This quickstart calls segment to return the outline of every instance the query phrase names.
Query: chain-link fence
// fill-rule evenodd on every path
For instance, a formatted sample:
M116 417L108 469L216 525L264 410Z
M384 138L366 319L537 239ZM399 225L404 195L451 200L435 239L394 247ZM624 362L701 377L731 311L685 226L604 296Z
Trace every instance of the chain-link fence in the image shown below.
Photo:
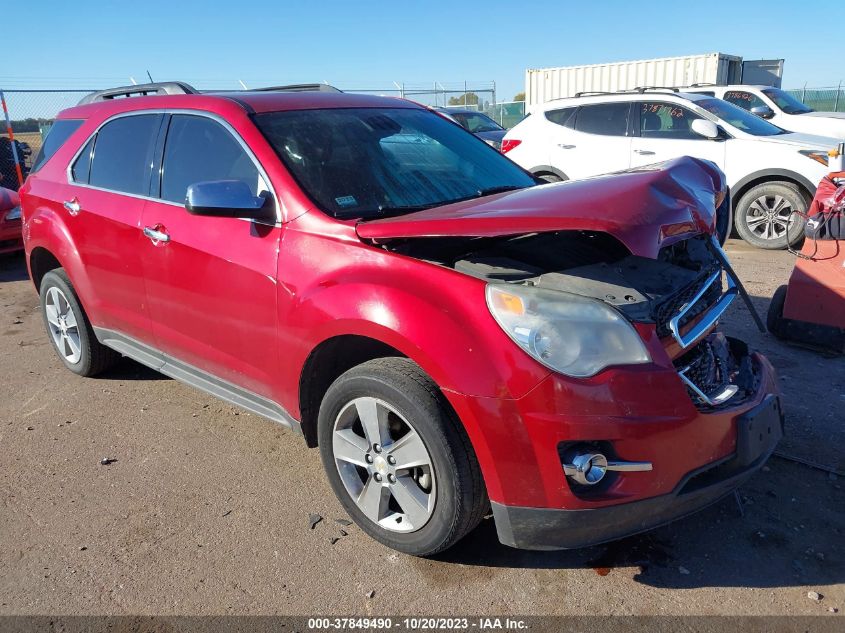
M21 163L21 172L25 177L40 149L44 138L58 112L78 103L81 98L93 90L3 90L2 95L6 104L18 158ZM18 189L18 178L14 162L11 144L5 122L2 123L0 137L0 186L14 189Z
M787 91L811 108L817 111L836 112L845 112L845 92L841 83L839 86L822 88L806 88L790 90Z

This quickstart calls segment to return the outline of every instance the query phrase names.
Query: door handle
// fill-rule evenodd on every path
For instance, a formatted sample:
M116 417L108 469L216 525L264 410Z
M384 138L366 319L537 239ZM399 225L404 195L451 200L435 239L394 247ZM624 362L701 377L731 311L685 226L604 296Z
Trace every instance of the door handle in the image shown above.
M170 236L165 232L158 230L158 228L144 227L143 234L155 243L165 243L170 241Z
M648 150L640 149L635 149L634 152L640 155L654 155L655 153L656 152Z
M64 208L72 215L77 215L80 211L80 206L77 198L75 197L70 200L64 201L63 204Z
M572 144L559 144L558 147L560 147L562 149L572 149L576 148L576 145Z

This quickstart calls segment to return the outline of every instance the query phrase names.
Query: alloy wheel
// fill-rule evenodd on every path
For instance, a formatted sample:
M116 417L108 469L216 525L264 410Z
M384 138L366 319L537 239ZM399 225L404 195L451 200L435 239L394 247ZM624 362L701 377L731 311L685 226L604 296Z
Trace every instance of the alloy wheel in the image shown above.
M340 412L335 421L332 434L332 445L334 460L344 488L366 517L384 529L397 532L414 532L423 527L432 516L436 500L436 481L431 457L422 439L410 423L386 402L372 397L360 397L349 402Z
M785 239L795 210L787 199L779 195L765 195L759 197L751 203L746 213L746 223L750 231L758 237L765 240Z
M45 311L50 333L56 348L68 363L75 364L80 361L82 354L78 321L68 300L64 293L58 287L50 287L46 294L45 303Z

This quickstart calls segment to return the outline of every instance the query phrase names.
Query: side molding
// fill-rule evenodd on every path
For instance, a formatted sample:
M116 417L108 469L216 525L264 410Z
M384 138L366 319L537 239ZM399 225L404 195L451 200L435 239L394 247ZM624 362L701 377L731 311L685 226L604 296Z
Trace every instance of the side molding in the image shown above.
M95 335L101 343L130 358L165 375L240 407L279 423L293 430L301 436L302 432L300 423L275 402L244 389L170 356L132 338L112 330L94 327Z

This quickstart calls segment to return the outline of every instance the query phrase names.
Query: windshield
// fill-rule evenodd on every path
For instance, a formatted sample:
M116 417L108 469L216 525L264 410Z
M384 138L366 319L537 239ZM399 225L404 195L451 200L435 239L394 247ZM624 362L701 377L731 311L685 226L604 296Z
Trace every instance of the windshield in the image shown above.
M720 99L712 98L713 99L697 100L694 104L713 114L721 120L742 131L755 136L768 136L782 134L786 131L770 123L729 102Z
M402 108L349 108L288 111L255 115L256 123L301 187L323 210L338 218L368 218L409 212L493 193L532 186L536 183L531 176L484 142L432 112L426 110Z
M768 89L763 89L762 93L768 97L784 112L788 114L802 114L814 111L792 95L780 89L772 88Z
M480 113L448 112L462 127L473 133L500 131L504 129L496 123L492 119L485 115Z

